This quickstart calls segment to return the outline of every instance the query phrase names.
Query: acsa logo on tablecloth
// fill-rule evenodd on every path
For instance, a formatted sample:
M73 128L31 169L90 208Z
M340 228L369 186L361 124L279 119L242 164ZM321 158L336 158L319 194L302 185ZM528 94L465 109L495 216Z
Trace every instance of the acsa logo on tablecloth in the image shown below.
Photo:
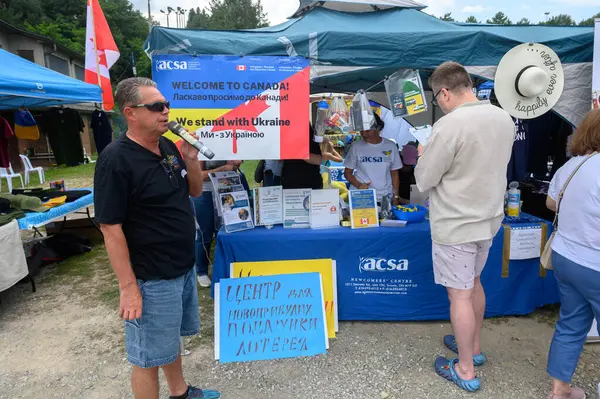
M408 271L408 263L409 263L407 259L399 260L393 259L375 258L371 258L359 257L359 268L360 272L376 272L399 271Z

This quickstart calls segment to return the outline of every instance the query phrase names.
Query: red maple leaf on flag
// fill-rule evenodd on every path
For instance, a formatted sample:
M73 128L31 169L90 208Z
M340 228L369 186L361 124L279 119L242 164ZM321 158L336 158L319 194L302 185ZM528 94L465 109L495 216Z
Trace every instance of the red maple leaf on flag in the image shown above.
M216 132L227 130L233 130L233 153L237 154L237 142L236 131L239 130L251 131L256 132L256 127L250 123L249 125L241 124L239 122L244 119L248 120L250 122L253 117L257 117L270 107L268 106L265 100L252 100L237 107L218 118L217 121L224 120L224 126L214 126L211 131Z

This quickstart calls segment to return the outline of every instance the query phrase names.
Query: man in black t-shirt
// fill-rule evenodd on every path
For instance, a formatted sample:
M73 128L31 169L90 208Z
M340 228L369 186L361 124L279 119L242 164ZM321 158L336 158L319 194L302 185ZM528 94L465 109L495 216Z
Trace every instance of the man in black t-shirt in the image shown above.
M187 385L183 376L179 349L180 337L199 333L199 313L194 264L195 224L189 198L202 195L203 175L196 148L184 142L180 153L174 144L162 136L168 129L169 104L158 90L154 82L145 78L132 78L121 81L117 87L116 98L128 127L126 134L106 147L97 161L94 184L96 220L100 223L110 261L118 281L120 290L120 316L125 320L126 346L129 361L133 364L132 387L135 398L159 398L158 367L163 368L172 398L184 399L201 398L220 398L219 392L200 389Z

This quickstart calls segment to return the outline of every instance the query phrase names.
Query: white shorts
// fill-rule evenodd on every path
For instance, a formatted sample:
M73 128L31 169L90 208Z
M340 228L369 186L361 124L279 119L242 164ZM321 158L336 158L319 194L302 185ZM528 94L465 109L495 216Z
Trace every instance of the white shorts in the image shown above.
M469 290L473 288L475 279L481 275L487 260L492 241L492 239L463 244L451 245L432 244L433 264L435 283L447 287L462 290Z

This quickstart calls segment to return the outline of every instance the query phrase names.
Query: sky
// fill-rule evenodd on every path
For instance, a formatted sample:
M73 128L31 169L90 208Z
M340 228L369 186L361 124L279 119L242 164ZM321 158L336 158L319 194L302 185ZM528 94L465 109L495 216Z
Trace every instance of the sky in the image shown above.
M587 19L600 11L600 0L466 0L421 0L420 2L428 6L424 11L435 16L439 16L451 12L453 18L463 22L468 16L473 15L480 21L484 22L499 11L504 12L514 23L524 17L533 22L537 22L546 20L545 12L550 12L549 16L561 14L569 14L578 22L583 19ZM299 2L295 0L262 0L263 8L267 13L271 25L283 22L297 10ZM188 9L192 7L206 7L210 0L150 0L151 11L154 18L163 26L167 25L166 16L160 12L161 8L166 11L166 7L170 6L174 8L178 6L184 9ZM146 16L148 11L148 0L132 0L135 6ZM170 26L176 26L176 21L171 13L170 20Z

